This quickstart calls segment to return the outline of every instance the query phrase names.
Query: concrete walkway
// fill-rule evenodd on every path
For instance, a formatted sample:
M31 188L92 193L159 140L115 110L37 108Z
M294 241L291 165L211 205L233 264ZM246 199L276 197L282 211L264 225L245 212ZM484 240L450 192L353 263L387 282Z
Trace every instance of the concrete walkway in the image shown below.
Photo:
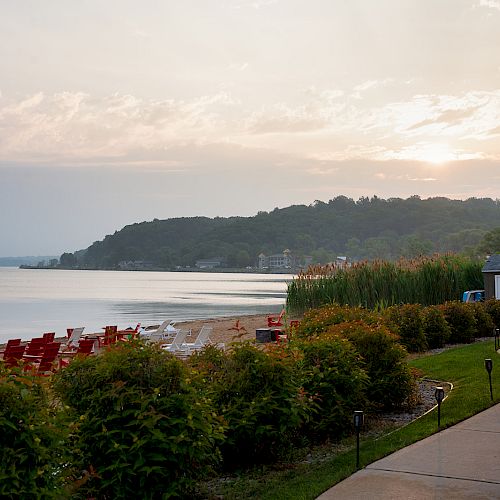
M396 452L370 465L341 482L321 495L318 500L340 499L345 500L380 500L394 499L415 500L438 499L449 500L472 499L476 500L491 499L500 499L500 403L456 425Z

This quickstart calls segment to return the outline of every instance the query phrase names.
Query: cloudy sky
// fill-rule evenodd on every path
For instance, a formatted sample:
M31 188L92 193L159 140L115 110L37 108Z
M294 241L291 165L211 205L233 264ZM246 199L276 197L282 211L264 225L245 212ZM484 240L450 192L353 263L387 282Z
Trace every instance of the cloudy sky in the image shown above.
M431 196L500 198L500 0L66 0L0 0L0 256L53 254L80 249L132 222L183 216L254 215L257 211L333 198L338 195L396 197Z

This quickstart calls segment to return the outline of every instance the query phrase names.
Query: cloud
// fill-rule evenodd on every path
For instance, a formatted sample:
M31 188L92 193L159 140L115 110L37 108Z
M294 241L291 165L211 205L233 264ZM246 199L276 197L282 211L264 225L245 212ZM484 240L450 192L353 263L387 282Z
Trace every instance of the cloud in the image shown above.
M37 93L19 98L4 95L0 101L0 161L56 162L62 164L83 164L98 161L119 162L162 161L183 161L179 158L171 158L167 152L180 147L193 147L210 144L234 144L247 154L250 150L259 149L292 156L305 162L309 159L317 161L412 159L433 162L482 158L499 159L500 90L467 92L459 95L419 94L395 101L378 99L374 101L358 100L340 88L321 89L307 87L289 100L255 109L243 99L237 99L227 91L184 99L145 100L134 95L117 93L100 97L81 92ZM374 80L360 85L363 89L377 88ZM154 161L148 158L154 152Z
M500 11L500 1L496 0L480 0L479 5L481 7L486 7L491 9L495 9Z
M54 158L81 159L92 157L122 157L135 150L166 149L180 144L212 142L215 136L218 141L224 133L226 125L221 109L233 106L234 101L225 93L203 96L189 101L175 100L145 101L131 95L116 94L100 98L81 93L62 92L57 94L49 95L38 93L15 102L2 102L0 106L0 159L9 160Z
M261 134L284 133L293 134L299 132L310 132L320 130L327 126L328 120L314 109L304 106L292 108L282 104L277 105L252 114L249 119L247 125L249 133L256 134Z

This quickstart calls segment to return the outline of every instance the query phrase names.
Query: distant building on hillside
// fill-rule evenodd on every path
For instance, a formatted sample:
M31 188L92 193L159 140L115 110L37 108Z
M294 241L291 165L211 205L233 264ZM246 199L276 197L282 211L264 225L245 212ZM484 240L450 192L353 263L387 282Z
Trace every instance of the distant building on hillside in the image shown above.
M135 260L133 261L120 261L118 264L118 268L121 270L134 271L153 270L156 268L153 262L149 261L139 260Z
M258 269L289 269L294 270L298 268L306 267L312 263L312 257L308 256L304 256L303 258L299 258L293 255L289 249L285 249L282 253L274 254L267 256L263 253L259 254L258 259Z
M203 269L211 269L221 267L224 263L224 258L222 257L212 257L214 258L206 259L201 259L196 261L195 266L196 268Z

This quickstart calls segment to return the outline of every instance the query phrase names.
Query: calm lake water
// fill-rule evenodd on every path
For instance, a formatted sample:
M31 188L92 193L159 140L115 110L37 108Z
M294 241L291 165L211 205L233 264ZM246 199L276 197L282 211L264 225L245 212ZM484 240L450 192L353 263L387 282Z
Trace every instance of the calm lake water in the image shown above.
M236 274L230 273L83 271L59 270L27 270L0 267L0 342L19 337L28 339L47 331L55 331L57 336L64 336L68 327L86 326L86 331L98 331L107 324L116 324L122 329L140 322L144 325L157 324L166 319L172 319L180 321L238 315L274 313L281 309L286 299L286 284L294 276L279 274Z

